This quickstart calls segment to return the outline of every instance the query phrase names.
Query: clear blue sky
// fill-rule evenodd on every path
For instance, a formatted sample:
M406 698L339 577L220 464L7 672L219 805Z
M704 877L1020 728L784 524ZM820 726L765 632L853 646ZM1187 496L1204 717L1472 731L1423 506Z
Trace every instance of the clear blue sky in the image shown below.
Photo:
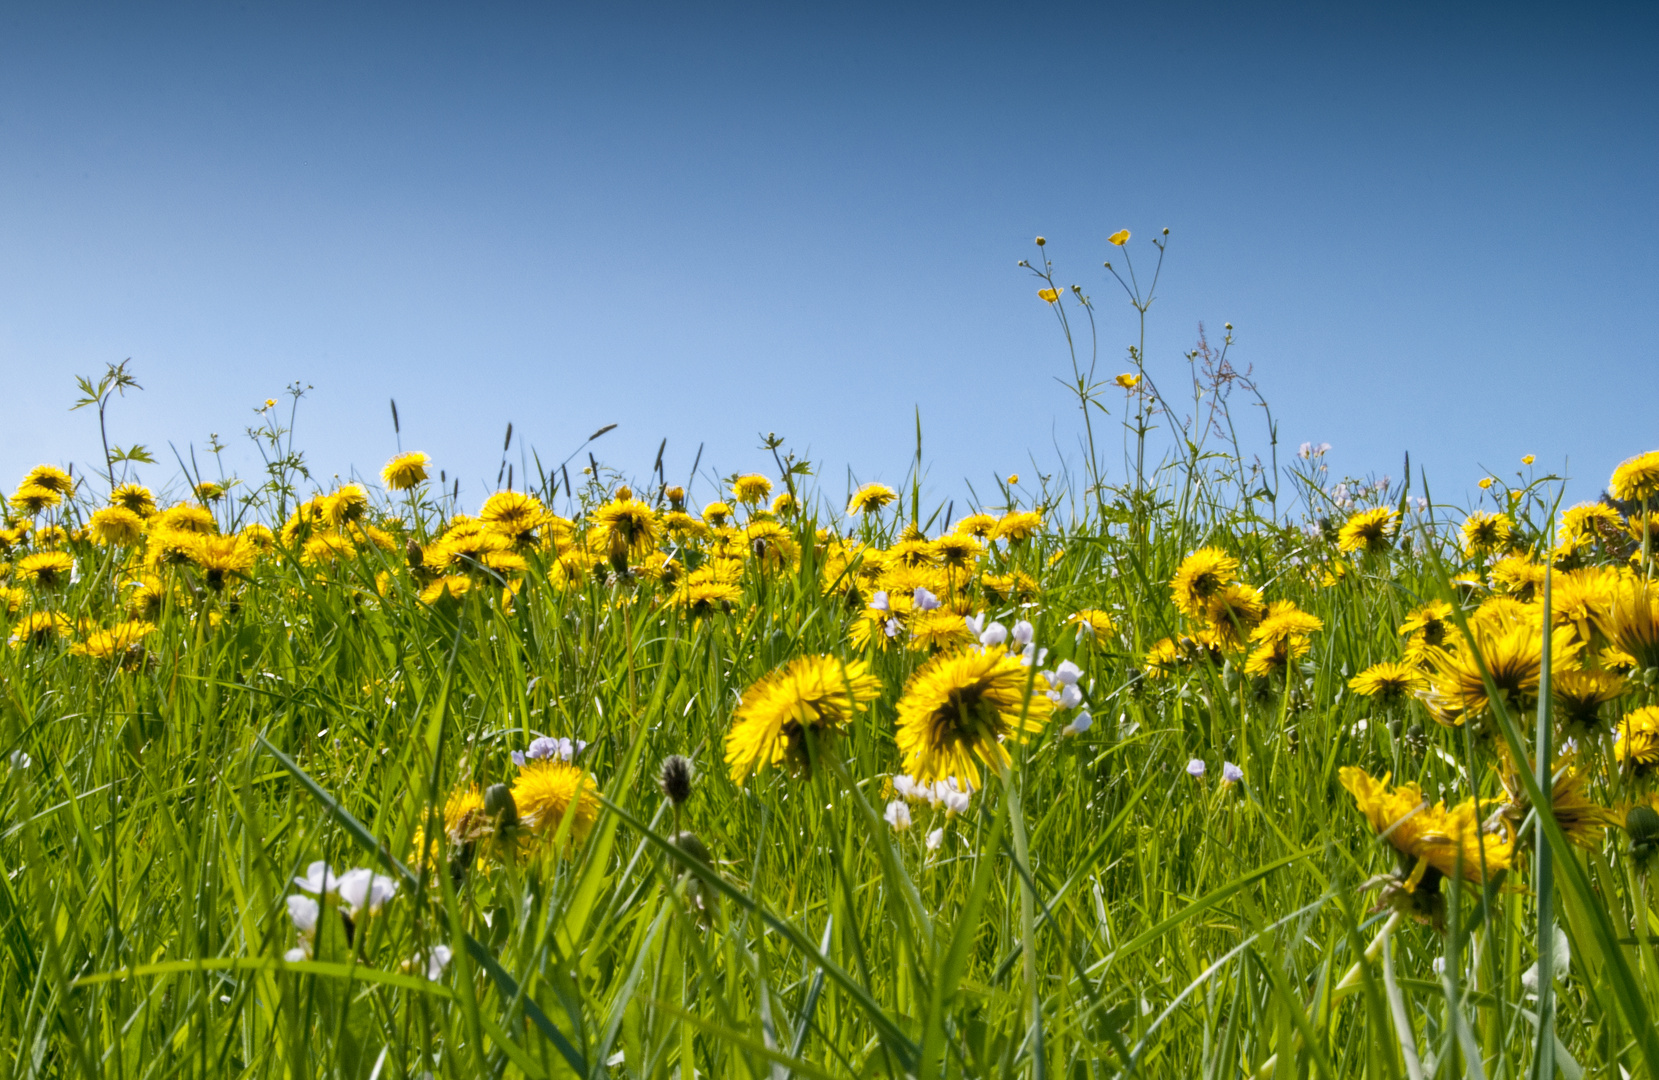
M240 436L256 405L295 379L313 384L298 436L319 474L373 472L395 450L386 399L398 398L406 447L428 450L476 503L494 484L503 428L557 460L603 423L621 425L598 445L606 461L643 475L665 435L670 474L685 474L700 442L705 464L724 472L767 466L755 436L775 429L819 462L834 493L846 474L897 481L914 449L914 411L920 407L933 489L942 495L1074 450L1079 426L1055 377L1067 363L1049 315L1017 262L1043 233L1065 283L1080 282L1100 302L1107 374L1119 369L1132 315L1102 275L1108 233L1127 226L1142 260L1158 228L1173 230L1149 362L1169 382L1200 321L1236 324L1236 361L1253 366L1288 443L1330 441L1336 470L1396 474L1407 449L1445 496L1463 496L1486 468L1570 464L1577 496L1594 496L1618 459L1659 446L1659 372L1652 318L1659 289L1659 7L1518 4L1380 5L799 6L772 3L695 12L692 5L325 5L10 5L0 26L0 485L38 461L97 461L94 417L68 411L73 377L130 355L146 391L117 404L113 437L183 451L220 432L245 476L254 463Z

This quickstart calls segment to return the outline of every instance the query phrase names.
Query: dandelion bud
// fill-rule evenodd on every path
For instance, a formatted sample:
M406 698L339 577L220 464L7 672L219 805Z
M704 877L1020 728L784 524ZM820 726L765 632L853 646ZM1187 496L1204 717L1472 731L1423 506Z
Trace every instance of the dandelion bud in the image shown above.
M422 567L424 560L424 555L421 546L415 539L411 538L407 542L405 551L407 563L410 567Z
M619 501L627 501L633 498L632 488L626 485L622 485L615 491L615 498Z
M689 797L692 791L694 776L694 769L690 760L682 755L675 754L670 756L663 762L659 777L659 784L665 796L677 807L683 804Z
M1634 855L1644 859L1659 848L1659 813L1651 806L1644 804L1638 804L1631 807L1627 814L1625 825L1631 839L1631 850Z
M684 488L676 485L665 489L664 494L675 511L684 511L685 499L686 494Z
M673 843L682 851L692 858L707 865L712 865L712 856L704 843L690 831L681 831L673 839Z
M499 826L504 829L516 826L519 820L517 806L511 791L507 784L492 784L486 791L484 798L484 808L486 816L499 820Z

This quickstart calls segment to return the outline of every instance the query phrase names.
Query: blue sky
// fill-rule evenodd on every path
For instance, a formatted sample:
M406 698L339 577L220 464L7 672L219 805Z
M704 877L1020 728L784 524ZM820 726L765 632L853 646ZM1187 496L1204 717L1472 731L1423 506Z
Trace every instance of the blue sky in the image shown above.
M503 429L556 461L604 423L620 425L596 446L605 462L644 475L666 436L669 475L686 475L701 443L704 466L725 473L768 466L756 435L776 430L819 463L826 487L904 475L920 409L931 490L943 497L1075 452L1079 422L1055 378L1068 366L1050 316L1018 262L1042 233L1062 281L1081 283L1100 305L1104 373L1119 371L1133 316L1103 274L1107 234L1127 226L1143 266L1159 228L1173 230L1149 344L1149 370L1171 387L1199 325L1236 324L1235 362L1252 367L1279 420L1281 444L1330 441L1335 470L1396 475L1408 449L1443 497L1462 498L1486 469L1515 470L1523 453L1574 475L1574 496L1593 497L1618 459L1659 446L1659 375L1649 319L1659 290L1659 82L1652 73L1659 9L1580 5L1091 5L1077 8L607 5L313 7L200 5L9 7L0 30L0 484L39 461L97 461L94 417L68 411L75 376L129 356L146 390L116 404L112 437L185 452L219 432L232 470L251 476L258 464L241 435L255 406L296 379L311 385L297 435L318 475L373 473L395 450L386 399L398 399L405 447L430 451L474 505L494 486Z

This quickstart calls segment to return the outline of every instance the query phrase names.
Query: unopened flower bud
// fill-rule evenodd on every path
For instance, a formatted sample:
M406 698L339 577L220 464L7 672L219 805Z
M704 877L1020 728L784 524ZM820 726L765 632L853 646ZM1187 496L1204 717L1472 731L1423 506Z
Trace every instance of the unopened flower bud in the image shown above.
M665 796L677 807L683 804L691 795L694 777L694 768L689 758L676 754L670 756L663 762L659 777L659 784Z
M484 809L487 816L498 821L500 828L508 828L518 825L519 818L515 800L508 785L498 783L487 787L484 798Z

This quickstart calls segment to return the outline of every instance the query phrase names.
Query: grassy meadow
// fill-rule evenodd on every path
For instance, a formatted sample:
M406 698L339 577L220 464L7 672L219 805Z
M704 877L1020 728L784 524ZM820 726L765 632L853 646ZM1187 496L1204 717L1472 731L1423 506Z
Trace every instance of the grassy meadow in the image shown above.
M250 434L268 467L244 478L157 466L142 448L92 442L107 468L36 468L9 495L0 558L0 1049L16 1076L553 1077L1652 1077L1659 1054L1659 965L1648 866L1659 845L1659 585L1651 585L1659 452L1622 464L1601 503L1561 506L1562 482L1525 464L1482 482L1477 506L1437 504L1423 477L1333 477L1320 447L1282 448L1252 381L1208 341L1184 358L1147 360L1143 338L1103 375L1090 298L1031 265L1060 333L1079 446L1071 472L1003 477L966 502L924 502L922 451L886 484L833 484L773 437L742 475L611 467L591 444L565 465L544 467L505 441L500 491L468 500L424 453L399 453L375 479L322 486L291 435L304 388L261 408ZM122 365L82 384L82 402L107 431L137 383ZM1147 316L1124 233L1112 238L1128 303Z

